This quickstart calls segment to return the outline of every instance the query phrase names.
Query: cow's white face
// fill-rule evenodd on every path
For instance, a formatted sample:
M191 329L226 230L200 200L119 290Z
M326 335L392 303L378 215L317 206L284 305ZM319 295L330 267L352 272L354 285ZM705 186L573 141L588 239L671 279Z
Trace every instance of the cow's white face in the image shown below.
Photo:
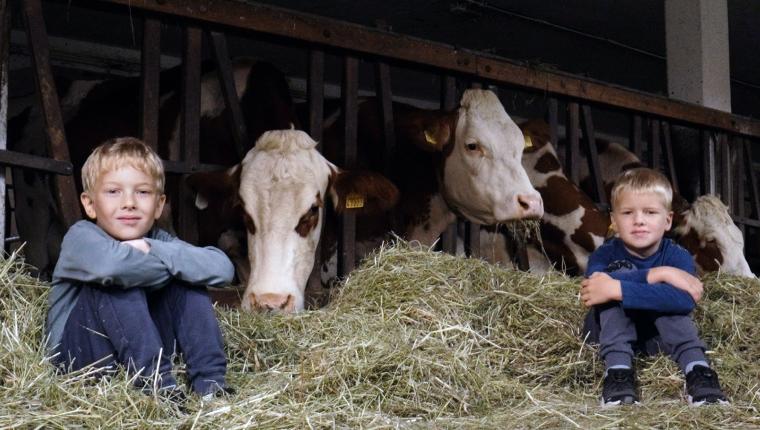
M448 203L464 216L472 221L490 225L523 218L540 218L543 214L543 205L540 194L532 187L521 161L525 140L520 129L507 114L495 94L491 91L470 89L464 93L457 121L453 148L445 160L443 193Z
M249 310L255 308L291 312L304 309L304 289L313 265L316 247L320 237L325 197L330 175L339 170L320 155L315 148L316 144L305 132L293 130L278 130L264 133L258 141L255 148L248 153L241 165L239 196L242 201L247 232L248 256L251 266L250 276L242 303L243 309Z
M720 271L733 275L749 277L756 277L750 269L743 252L744 248L744 239L741 232L730 217L727 206L716 196L710 195L704 195L697 198L688 210L684 214L684 222L680 225L675 227L675 233L681 236L688 236L690 232L698 238L699 247L689 250L695 254L695 259L701 270L708 270L710 265L719 263ZM718 255L713 255L709 248L717 248ZM707 261L712 257L720 261Z

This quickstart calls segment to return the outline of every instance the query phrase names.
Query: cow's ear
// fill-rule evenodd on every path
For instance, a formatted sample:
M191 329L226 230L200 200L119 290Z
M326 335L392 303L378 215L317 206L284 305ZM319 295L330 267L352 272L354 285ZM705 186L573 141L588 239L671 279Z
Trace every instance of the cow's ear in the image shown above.
M396 186L389 180L380 174L368 171L355 171L333 170L329 182L328 188L336 213L351 212L360 215L378 213L391 209L398 202L399 192Z
M236 165L231 168L221 171L193 173L186 178L186 182L191 189L195 192L195 205L197 209L202 210L206 209L209 205L209 200L233 200L237 199L240 182L240 165Z
M428 152L444 152L453 142L455 137L456 123L458 116L458 112L427 111L421 109L406 115L397 117L398 124L396 128L399 135L397 139L411 142L416 146L421 149Z

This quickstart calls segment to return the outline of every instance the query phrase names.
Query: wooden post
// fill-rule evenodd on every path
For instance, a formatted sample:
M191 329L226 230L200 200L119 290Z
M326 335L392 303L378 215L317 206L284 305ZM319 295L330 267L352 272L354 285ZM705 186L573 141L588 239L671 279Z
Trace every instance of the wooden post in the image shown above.
M69 161L70 157L55 84L49 61L49 48L48 39L43 18L40 0L23 0L23 14L26 25L32 60L35 70L35 79L40 98L48 141L50 155L56 160L63 161ZM65 227L68 227L81 218L79 200L72 176L55 176L56 198Z
M322 151L324 84L324 51L313 47L309 52L309 62L307 92L307 100L309 108L309 132L311 136L317 143L317 151ZM327 242L324 238L325 219L331 209L324 198L325 203L322 212L321 226L322 238L316 247L314 260L315 262L307 282L307 288L313 297L321 299L322 286L321 269L322 255L327 252Z
M184 30L183 62L182 73L182 91L181 98L182 102L180 130L182 159L191 169L197 167L199 163L200 113L200 84L201 64L202 32L200 28L188 24ZM192 192L182 180L180 186L179 211L179 231L185 241L194 244L198 242L198 236L197 213L194 205Z
M661 146L660 145L660 129L659 120L653 118L650 121L650 131L649 154L649 167L656 170L661 170L660 161Z
M758 190L758 184L755 169L753 165L752 156L751 143L749 139L745 139L743 144L744 148L745 169L747 173L748 184L750 193L751 206L754 212L754 215L757 220L760 220L760 193Z
M584 139L588 156L588 163L590 178L596 194L596 201L603 210L608 210L609 207L599 165L598 158L597 149L595 141L595 134L590 106L584 104L582 107L584 131Z
M158 148L158 130L160 94L159 84L161 67L160 62L161 50L160 46L161 36L161 24L158 19L146 16L143 20L143 40L141 54L141 82L140 105L140 134L144 142L156 152Z
M731 153L726 133L718 133L718 146L720 154L720 179L721 177L720 188L721 198L730 211L733 207L733 179L731 169Z
M639 115L633 115L631 119L631 132L630 143L629 147L639 160L643 160L642 156L643 156L642 128L642 117Z
M356 166L357 158L357 149L358 89L358 58L346 54L344 61L344 71L341 95L343 99L343 110L345 119L344 138L344 168L351 169ZM342 218L341 238L339 242L340 250L338 261L339 265L338 275L343 276L352 271L355 265L355 257L356 217L353 213L345 212Z
M233 139L235 149L240 160L242 160L249 149L253 147L255 142L251 142L248 133L244 115L240 103L235 85L233 70L227 47L226 38L224 34L216 31L208 31L208 37L216 65L217 73L225 104L228 110L228 114L227 118Z

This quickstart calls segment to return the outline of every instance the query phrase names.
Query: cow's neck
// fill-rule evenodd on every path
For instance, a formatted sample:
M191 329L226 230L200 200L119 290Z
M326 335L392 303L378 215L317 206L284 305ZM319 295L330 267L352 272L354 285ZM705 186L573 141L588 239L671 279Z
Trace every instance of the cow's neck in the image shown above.
M415 240L426 245L432 245L446 229L450 224L456 220L456 217L444 200L440 193L436 193L429 198L427 214L427 218L424 222L411 224L407 226L406 236L408 240Z

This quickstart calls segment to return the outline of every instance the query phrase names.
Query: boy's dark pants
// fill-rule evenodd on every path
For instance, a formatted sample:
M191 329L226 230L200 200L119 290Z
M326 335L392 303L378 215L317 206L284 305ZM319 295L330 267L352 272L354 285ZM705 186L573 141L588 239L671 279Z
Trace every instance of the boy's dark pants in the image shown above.
M66 370L77 370L94 363L99 367L120 364L126 367L130 374L140 373L137 383L140 387L154 385L153 379L158 365L157 387L169 387L177 384L171 373L171 355L176 350L183 355L187 368L187 374L193 390L200 394L206 394L225 385L226 361L221 333L208 295L204 288L192 287L178 282L174 282L155 291L142 288L120 289L116 288L84 287L66 324L61 344L57 349L61 353L55 362Z
M608 368L615 365L631 365L635 347L650 354L661 351L668 354L683 371L688 363L701 360L706 361L704 343L700 340L696 326L689 315L679 315L637 310L625 310L619 302L611 302L594 308L589 313L583 332L590 331L589 341L593 341L594 330L587 330L588 325L596 323L588 319L598 317L598 341L600 345L600 355Z

